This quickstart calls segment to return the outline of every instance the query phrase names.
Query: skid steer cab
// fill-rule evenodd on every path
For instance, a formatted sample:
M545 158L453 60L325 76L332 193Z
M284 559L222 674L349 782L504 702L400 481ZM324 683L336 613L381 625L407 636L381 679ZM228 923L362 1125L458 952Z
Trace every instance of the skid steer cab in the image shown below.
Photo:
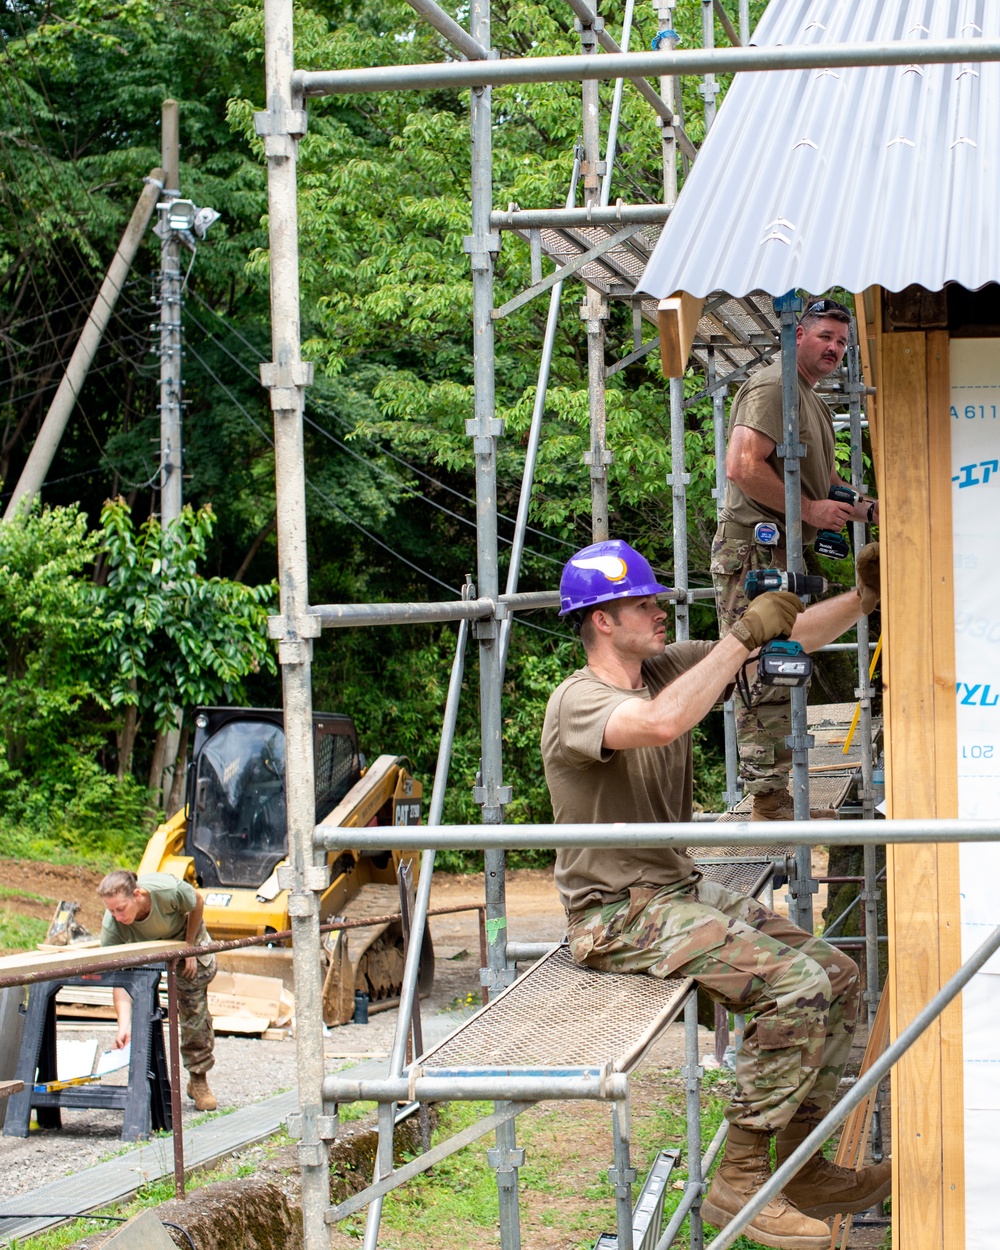
M265 935L290 929L287 891L278 886L278 868L288 862L287 801L285 782L286 743L281 710L208 707L196 709L194 743L188 770L186 808L154 831L137 871L164 871L191 882L203 892L206 927L215 941ZM347 715L316 713L313 725L316 824L346 828L385 825L386 849L374 853L347 849L328 855L331 882L320 898L320 921L374 919L374 924L324 935L324 1021L331 1026L352 1018L356 990L369 995L370 1010L396 1005L403 977L403 936L400 922L377 920L400 911L399 880L402 867L412 890L419 870L418 858L392 849L391 827L421 823L422 785L407 771L405 758L382 754L367 768L360 753L354 723ZM219 954L220 968L277 977L294 993L291 949L284 943ZM433 977L433 952L428 933L421 952L419 990L427 993Z

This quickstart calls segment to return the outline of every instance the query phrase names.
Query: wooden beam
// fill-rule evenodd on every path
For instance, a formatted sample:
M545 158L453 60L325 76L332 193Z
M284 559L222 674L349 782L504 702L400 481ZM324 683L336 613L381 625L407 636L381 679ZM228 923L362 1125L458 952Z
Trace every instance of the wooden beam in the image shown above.
M684 292L677 292L673 295L659 301L657 315L663 376L672 378L683 377L692 348L704 302Z
M32 974L55 968L69 969L69 975L97 970L125 956L141 957L156 954L165 959L174 953L188 948L189 944L183 941L151 941L96 948L90 947L80 950L69 947L47 952L31 951L0 957L0 977Z
M855 296L856 322L863 378L866 385L878 391L877 346L881 329L881 287L870 287ZM876 485L880 477L880 457L877 439L878 421L878 393L866 397L865 411L868 419Z
M946 329L927 332L927 367L930 551L935 697L934 721L936 814L940 818L958 818L958 805L955 629L952 494L950 337ZM963 1014L960 995L940 1018L941 1067L942 1185L944 1231L943 1250L964 1250L965 1242ZM955 843L937 847L938 887L939 980L943 985L962 964L961 935L960 847Z
M882 559L887 812L893 818L945 817L957 815L953 594L951 576L949 380L947 333L917 331L876 334L879 418L873 442L879 447ZM955 1046L961 1049L960 1009L936 1022L899 1062L892 1083L894 1160L893 1241L909 1250L959 1250L964 1244L962 1186L945 1193L961 1170L961 1126L955 1131L952 1118L961 1106L961 1065L954 1071ZM887 849L889 911L891 1032L897 1036L958 966L958 863L955 848L899 845Z

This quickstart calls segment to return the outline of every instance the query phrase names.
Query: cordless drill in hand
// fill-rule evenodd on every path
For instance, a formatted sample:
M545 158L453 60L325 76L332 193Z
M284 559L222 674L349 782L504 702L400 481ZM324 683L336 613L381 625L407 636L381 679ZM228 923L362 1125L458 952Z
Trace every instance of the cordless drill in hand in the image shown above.
M773 639L760 648L757 658L758 680L765 685L796 687L807 685L812 675L813 661L798 642L788 639ZM776 569L759 569L748 572L745 582L745 594L750 601L766 591L786 590L800 596L824 593L828 586L826 578Z
M824 529L818 531L815 542L815 548L818 554L835 559L846 559L850 554L850 546L842 532ZM846 503L854 507L862 496L852 488L842 485L830 487L828 498L840 502Z
M799 596L824 594L828 588L828 581L822 577L769 568L749 571L746 577L744 588L747 599L751 601L763 592L780 590L789 591Z

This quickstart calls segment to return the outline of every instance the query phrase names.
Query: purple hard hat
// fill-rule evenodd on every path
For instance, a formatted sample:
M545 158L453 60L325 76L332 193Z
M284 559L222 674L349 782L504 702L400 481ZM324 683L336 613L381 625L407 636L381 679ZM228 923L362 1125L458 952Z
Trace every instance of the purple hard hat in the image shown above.
M564 565L560 581L561 615L615 599L669 593L669 588L658 582L648 561L634 549L622 540L607 540L590 545L577 553Z

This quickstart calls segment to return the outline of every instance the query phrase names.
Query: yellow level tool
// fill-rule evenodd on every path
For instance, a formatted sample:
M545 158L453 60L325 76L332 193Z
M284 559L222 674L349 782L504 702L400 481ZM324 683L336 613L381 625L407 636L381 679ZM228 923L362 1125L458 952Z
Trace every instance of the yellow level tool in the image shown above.
M849 751L852 739L860 718L861 703L859 701L855 710L850 728L845 740L842 753L846 755ZM881 652L882 642L882 636L880 635L870 663L868 677L871 682Z

